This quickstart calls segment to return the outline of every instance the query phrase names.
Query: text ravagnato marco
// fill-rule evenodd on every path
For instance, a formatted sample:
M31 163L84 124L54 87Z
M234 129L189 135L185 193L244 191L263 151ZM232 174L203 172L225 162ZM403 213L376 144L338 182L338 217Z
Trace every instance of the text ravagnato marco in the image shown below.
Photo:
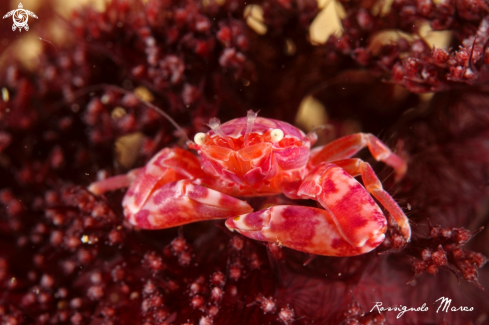
M401 305L392 307L386 307L382 306L382 302L375 302L375 304L369 312L373 312L376 308L379 313L384 312L394 311L398 313L396 317L398 319L403 316L407 312L425 312L429 310L429 309L424 302L422 306L416 307L409 307ZM441 297L435 301L433 304L439 303L436 313L440 312L448 312L469 311L473 311L474 307L460 306L456 307L451 305L452 300L446 297Z

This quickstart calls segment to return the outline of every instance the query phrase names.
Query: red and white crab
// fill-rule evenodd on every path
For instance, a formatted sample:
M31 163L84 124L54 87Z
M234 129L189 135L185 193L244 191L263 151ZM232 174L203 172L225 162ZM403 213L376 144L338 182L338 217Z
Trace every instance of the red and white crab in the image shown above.
M249 111L247 117L235 119L221 125L218 119L210 119L209 133L198 133L188 147L198 151L200 158L190 152L180 148L165 148L153 157L143 168L93 183L89 188L94 194L125 187L129 188L123 200L124 213L132 225L145 229L157 229L168 228L203 220L227 218L225 223L227 227L253 239L272 242L297 250L312 254L332 256L350 256L370 252L384 240L387 223L386 218L371 196L378 200L397 222L406 241L410 240L411 231L407 217L389 194L383 190L381 183L369 164L357 158L349 158L363 148L368 147L374 158L385 163L394 169L398 180L406 173L406 163L377 138L371 134L358 133L340 138L322 147L310 150L311 145L317 140L315 133L306 134L290 124L276 120L258 117L253 111ZM310 199L318 201L324 209L301 206L275 206L256 212L245 202L235 197L245 197L276 195L282 193L291 199ZM365 187L356 181L354 177L361 175Z

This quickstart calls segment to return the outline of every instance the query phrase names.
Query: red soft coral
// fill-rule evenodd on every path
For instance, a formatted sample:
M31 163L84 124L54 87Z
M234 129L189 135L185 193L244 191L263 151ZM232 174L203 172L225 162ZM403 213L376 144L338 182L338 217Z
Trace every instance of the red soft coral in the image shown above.
M58 49L45 41L38 69L28 72L15 62L3 70L0 88L10 96L0 103L0 309L3 324L289 324L484 323L488 304L480 287L489 286L489 276L486 269L487 231L472 235L488 222L487 202L489 178L487 67L487 9L483 1L395 1L387 14L377 14L375 1L345 1L344 34L330 37L325 44L310 44L308 28L319 11L314 0L266 0L253 2L262 6L267 33L259 36L247 26L243 1L228 0L223 3L169 0L136 1L112 0L102 13L89 8L78 10L66 24L72 39ZM326 105L334 130L349 130L353 124L365 131L379 134L409 160L407 178L394 185L387 169L375 164L386 188L406 210L412 223L413 241L405 244L392 222L382 247L368 254L347 258L318 257L310 261L305 254L233 235L218 221L188 225L180 228L157 231L134 230L124 219L121 207L122 191L95 197L85 187L99 176L121 174L133 165L142 166L158 149L182 143L170 123L140 103L133 91L150 91L154 104L169 113L188 134L204 130L203 123L216 116L224 120L245 116L247 109L260 109L260 115L293 122L300 102L310 93ZM453 30L452 49L432 49L419 37L411 41L401 38L373 53L369 44L380 31L396 29L415 34L423 20L436 30ZM436 313L435 300L443 296L454 300L452 305L473 307L475 311ZM277 204L312 204L279 197L249 199L254 208ZM378 312L376 301L387 307L430 307L426 312L408 312L397 319L397 312ZM122 149L127 134L135 136L130 155ZM127 161L112 152L117 141L120 155L127 154L133 157ZM416 92L438 91L432 98L416 96ZM101 84L123 86L123 90Z

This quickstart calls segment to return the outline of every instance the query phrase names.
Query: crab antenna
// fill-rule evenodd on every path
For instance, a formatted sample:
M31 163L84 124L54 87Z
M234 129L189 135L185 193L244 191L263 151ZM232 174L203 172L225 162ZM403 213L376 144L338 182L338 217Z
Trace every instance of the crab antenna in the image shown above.
M251 132L253 128L255 121L256 118L258 114L258 112L256 113L252 111L254 110L249 110L247 113L247 126L243 143L246 145L248 141L249 135Z
M171 123L185 138L187 140L186 143L190 142L190 140L185 132L182 127L179 126L168 114L158 107L143 99L135 95L135 93L127 90L120 87L111 85L104 84L100 84L85 88L73 93L72 101L88 93L100 90L110 89L117 92L127 95L132 95L136 97L138 101L153 110L158 113Z
M209 122L208 126L218 135L225 138L227 137L224 133L220 127L220 120L217 118L211 118L209 121Z

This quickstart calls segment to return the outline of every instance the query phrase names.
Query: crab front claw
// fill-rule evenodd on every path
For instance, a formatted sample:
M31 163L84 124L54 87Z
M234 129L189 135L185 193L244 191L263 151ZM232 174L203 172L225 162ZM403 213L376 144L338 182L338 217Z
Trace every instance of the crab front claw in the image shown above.
M243 235L252 239L271 242L275 242L280 245L311 254L331 256L352 256L366 253L374 249L384 240L386 227L380 229L373 235L360 247L356 247L350 244L343 236L338 229L333 219L328 211L316 208L300 206L285 206L276 206L252 213L226 220L226 226L232 231L236 230Z
M385 230L387 223L385 216L370 194L376 198L392 216L399 226L405 241L410 242L411 230L408 219L394 199L384 190L380 181L369 164L359 159L346 159L330 163L322 163L314 168L299 188L298 195L304 198L316 200L329 212L338 228L346 240L354 246L360 247L381 229ZM352 177L357 175L361 175L365 188Z
M229 218L234 216L253 211L253 209L245 202L214 190L193 183L189 180L179 180L167 184L159 188L152 192L141 207L134 204L134 200L130 196L126 196L123 201L124 213L130 223L140 228L147 229L158 229L169 228L198 221Z

